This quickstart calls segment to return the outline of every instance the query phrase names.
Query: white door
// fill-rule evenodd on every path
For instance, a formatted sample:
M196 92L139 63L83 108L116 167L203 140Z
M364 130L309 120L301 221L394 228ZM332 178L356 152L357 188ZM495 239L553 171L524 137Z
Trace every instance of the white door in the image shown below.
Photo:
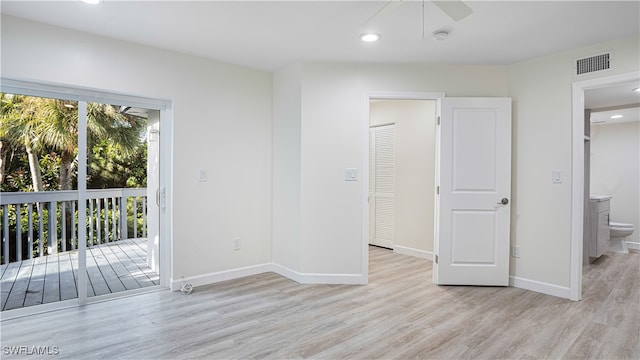
M434 265L434 283L444 285L490 285L507 286L509 278L510 213L511 140L511 98L443 98L441 110L440 141L438 214L436 234Z
M393 248L394 220L395 196L395 124L380 126L370 128L370 169L369 220L369 244L390 248Z

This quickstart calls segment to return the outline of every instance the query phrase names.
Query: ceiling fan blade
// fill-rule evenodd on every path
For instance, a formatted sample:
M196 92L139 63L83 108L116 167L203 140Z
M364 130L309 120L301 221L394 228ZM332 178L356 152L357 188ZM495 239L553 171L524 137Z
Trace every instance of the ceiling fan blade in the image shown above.
M433 3L441 9L445 13L454 20L458 21L470 15L474 11L467 6L464 2L456 0L452 0L450 1L433 1Z
M402 5L405 0L391 0L381 8L363 24L363 26L370 25L379 21L383 19L393 13L398 8Z

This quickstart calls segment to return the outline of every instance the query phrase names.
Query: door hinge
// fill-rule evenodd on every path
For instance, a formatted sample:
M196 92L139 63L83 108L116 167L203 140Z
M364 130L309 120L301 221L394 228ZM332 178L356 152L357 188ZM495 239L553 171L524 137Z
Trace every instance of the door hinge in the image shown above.
M437 186L436 189L436 194L439 195L439 186Z
M435 263L438 264L438 256L436 253L435 258Z
M439 115L437 118L437 125L440 125L441 123L441 119Z

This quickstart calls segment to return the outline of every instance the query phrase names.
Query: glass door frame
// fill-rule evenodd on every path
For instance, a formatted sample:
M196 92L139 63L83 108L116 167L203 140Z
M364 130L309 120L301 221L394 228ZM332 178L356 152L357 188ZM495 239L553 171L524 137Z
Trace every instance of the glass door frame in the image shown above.
M138 293L170 288L171 281L172 249L172 201L173 139L171 135L173 127L172 104L170 100L157 99L109 92L93 89L46 83L0 78L0 92L73 101L78 102L78 186L78 224L86 224L87 188L86 182L87 170L87 102L115 104L160 111L159 154L160 161L159 214L159 236L160 240L159 261L159 285L133 290L91 297L87 297L86 226L78 226L78 258L79 262L78 275L78 298L1 312L2 320L91 303Z

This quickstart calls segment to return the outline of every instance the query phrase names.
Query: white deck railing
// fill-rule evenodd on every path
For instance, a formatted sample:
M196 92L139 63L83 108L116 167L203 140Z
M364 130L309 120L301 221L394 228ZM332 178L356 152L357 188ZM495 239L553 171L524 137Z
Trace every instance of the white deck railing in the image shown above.
M74 190L67 191L21 192L6 192L0 193L1 236L2 240L1 253L1 264L77 249L78 243L78 192ZM128 238L147 237L147 188L120 188L111 189L87 190L87 240L87 246L106 243Z

